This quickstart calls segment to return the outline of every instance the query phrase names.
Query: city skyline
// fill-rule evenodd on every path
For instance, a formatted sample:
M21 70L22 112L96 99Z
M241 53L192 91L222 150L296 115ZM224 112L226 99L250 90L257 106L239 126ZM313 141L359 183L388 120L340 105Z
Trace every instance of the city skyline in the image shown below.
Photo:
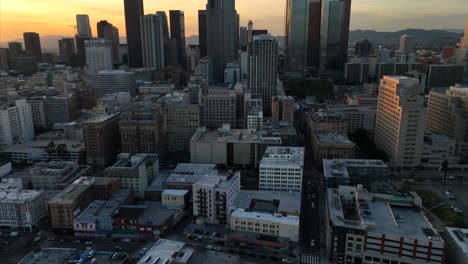
M56 35L73 36L74 32L75 19L75 14L89 14L92 30L96 34L96 23L101 20L106 20L115 25L121 31L121 35L125 36L125 25L123 1L116 1L106 0L98 2L87 0L82 1L73 5L63 6L63 1L53 0L36 1L28 0L18 0L2 3L0 31L0 42L3 42L20 39L22 32L38 32L41 36ZM446 0L444 5L433 8L438 2L431 0L432 4L422 0L415 0L410 3L403 0L395 0L390 4L382 0L353 0L351 18L351 29L371 29L379 31L396 31L408 28L437 29L453 28L462 29L468 12L468 6L465 0ZM254 28L268 28L273 35L284 35L284 20L286 0L275 0L279 3L271 6L271 0L259 0L254 2L246 0L236 0L236 8L240 16L241 27L247 25L248 20L254 20ZM170 0L161 0L157 2L145 1L145 14L153 14L157 11L181 10L185 12L186 28L186 36L198 35L198 10L205 9L206 0L181 0L176 4ZM398 21L393 20L395 13L399 16ZM18 22L17 17L27 18Z

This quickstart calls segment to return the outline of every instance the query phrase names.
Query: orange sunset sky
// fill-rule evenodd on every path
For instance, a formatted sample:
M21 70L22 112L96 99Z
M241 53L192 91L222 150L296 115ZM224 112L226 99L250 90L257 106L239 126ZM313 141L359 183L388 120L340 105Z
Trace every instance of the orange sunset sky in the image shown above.
M22 38L22 33L28 31L38 32L41 36L52 35L73 35L75 30L67 25L75 25L75 14L83 13L90 16L93 34L96 35L96 23L100 20L107 20L119 28L121 37L125 35L123 7L123 0L0 0L1 9L0 28L0 42ZM372 29L384 31L394 31L407 28L435 28L439 29L448 28L463 28L467 12L468 0L353 0L351 24L351 29ZM250 18L254 21L254 28L268 28L273 35L283 35L285 0L236 0L236 6L241 18L241 25L245 25ZM185 11L186 27L186 36L197 35L197 10L205 8L206 0L145 0L145 14L154 13L159 10L167 11L171 9L179 9Z

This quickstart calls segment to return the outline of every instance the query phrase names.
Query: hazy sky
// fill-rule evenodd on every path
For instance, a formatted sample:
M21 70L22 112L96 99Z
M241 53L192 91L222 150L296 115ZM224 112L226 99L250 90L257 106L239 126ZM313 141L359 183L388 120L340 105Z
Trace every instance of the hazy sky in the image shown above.
M121 36L125 36L123 5L123 0L0 0L1 7L0 42L22 38L22 33L28 31L38 32L41 36L50 35L73 35L75 30L67 25L75 25L75 14L84 13L90 16L93 34L96 35L96 23L100 20L107 20L119 28ZM468 0L353 0L351 22L351 29L371 29L383 31L394 31L409 28L441 29L446 28L463 28L465 19L468 12ZM241 18L241 25L245 25L250 18L254 21L254 28L268 28L273 35L283 35L285 0L236 0L236 6ZM186 31L187 36L198 34L197 17L197 10L205 8L206 0L145 0L145 14L154 13L159 10L179 9L185 11Z

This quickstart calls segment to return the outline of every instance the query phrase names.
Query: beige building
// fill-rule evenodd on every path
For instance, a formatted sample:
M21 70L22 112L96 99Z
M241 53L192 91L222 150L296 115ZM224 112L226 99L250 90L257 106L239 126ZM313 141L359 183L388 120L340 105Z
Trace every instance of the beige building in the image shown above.
M152 154L139 154L131 155L128 153L122 153L118 155L118 161L104 170L104 176L107 178L119 179L122 189L132 189L139 198L144 198L144 193L146 188L153 179L159 173L159 160L158 155Z
M204 95L202 100L204 105L204 109L203 113L205 125L209 128L218 128L225 124L229 124L233 127L236 127L237 122L236 117L236 113L237 99L236 92L227 88L222 87L216 88L210 88L207 94Z
M83 131L86 150L86 154L87 164L93 167L103 169L113 162L120 149L120 141L118 121L119 121L119 115L109 114L103 114L84 121L83 122Z
M185 208L187 205L189 195L189 191L187 190L181 190L167 189L162 192L161 198L162 206L162 207L170 209L176 209Z
M275 121L283 121L294 122L294 116L295 102L293 98L290 96L281 95L277 96L273 96L272 99L272 110L271 108L272 114L272 120Z
M167 107L167 122L168 144L168 148L169 152L189 152L190 140L193 136L197 130L202 124L201 120L202 116L202 109L200 105L178 104L168 104Z
M444 93L433 91L430 92L429 97L427 115L427 130L432 133L438 135L446 135L457 142L456 154L459 155L462 160L468 160L468 87L462 87L458 85L449 89Z
M314 162L321 167L323 164L323 159L353 159L355 156L355 146L356 144L349 140L346 134L330 133L314 133L312 141L312 149Z
M417 79L400 76L384 76L380 83L379 100L377 112L375 135L374 141L378 147L386 152L393 166L409 169L414 167L420 165L421 155L426 124L426 109L424 106L424 98Z

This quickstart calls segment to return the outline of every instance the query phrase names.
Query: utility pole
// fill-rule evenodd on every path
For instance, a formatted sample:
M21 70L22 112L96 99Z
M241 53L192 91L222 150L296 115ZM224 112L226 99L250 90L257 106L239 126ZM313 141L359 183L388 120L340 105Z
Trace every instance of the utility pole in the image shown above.
M446 184L448 169L448 160L446 160L442 163L442 167L438 169L441 171L443 170L444 171L443 184L443 185L447 185Z

